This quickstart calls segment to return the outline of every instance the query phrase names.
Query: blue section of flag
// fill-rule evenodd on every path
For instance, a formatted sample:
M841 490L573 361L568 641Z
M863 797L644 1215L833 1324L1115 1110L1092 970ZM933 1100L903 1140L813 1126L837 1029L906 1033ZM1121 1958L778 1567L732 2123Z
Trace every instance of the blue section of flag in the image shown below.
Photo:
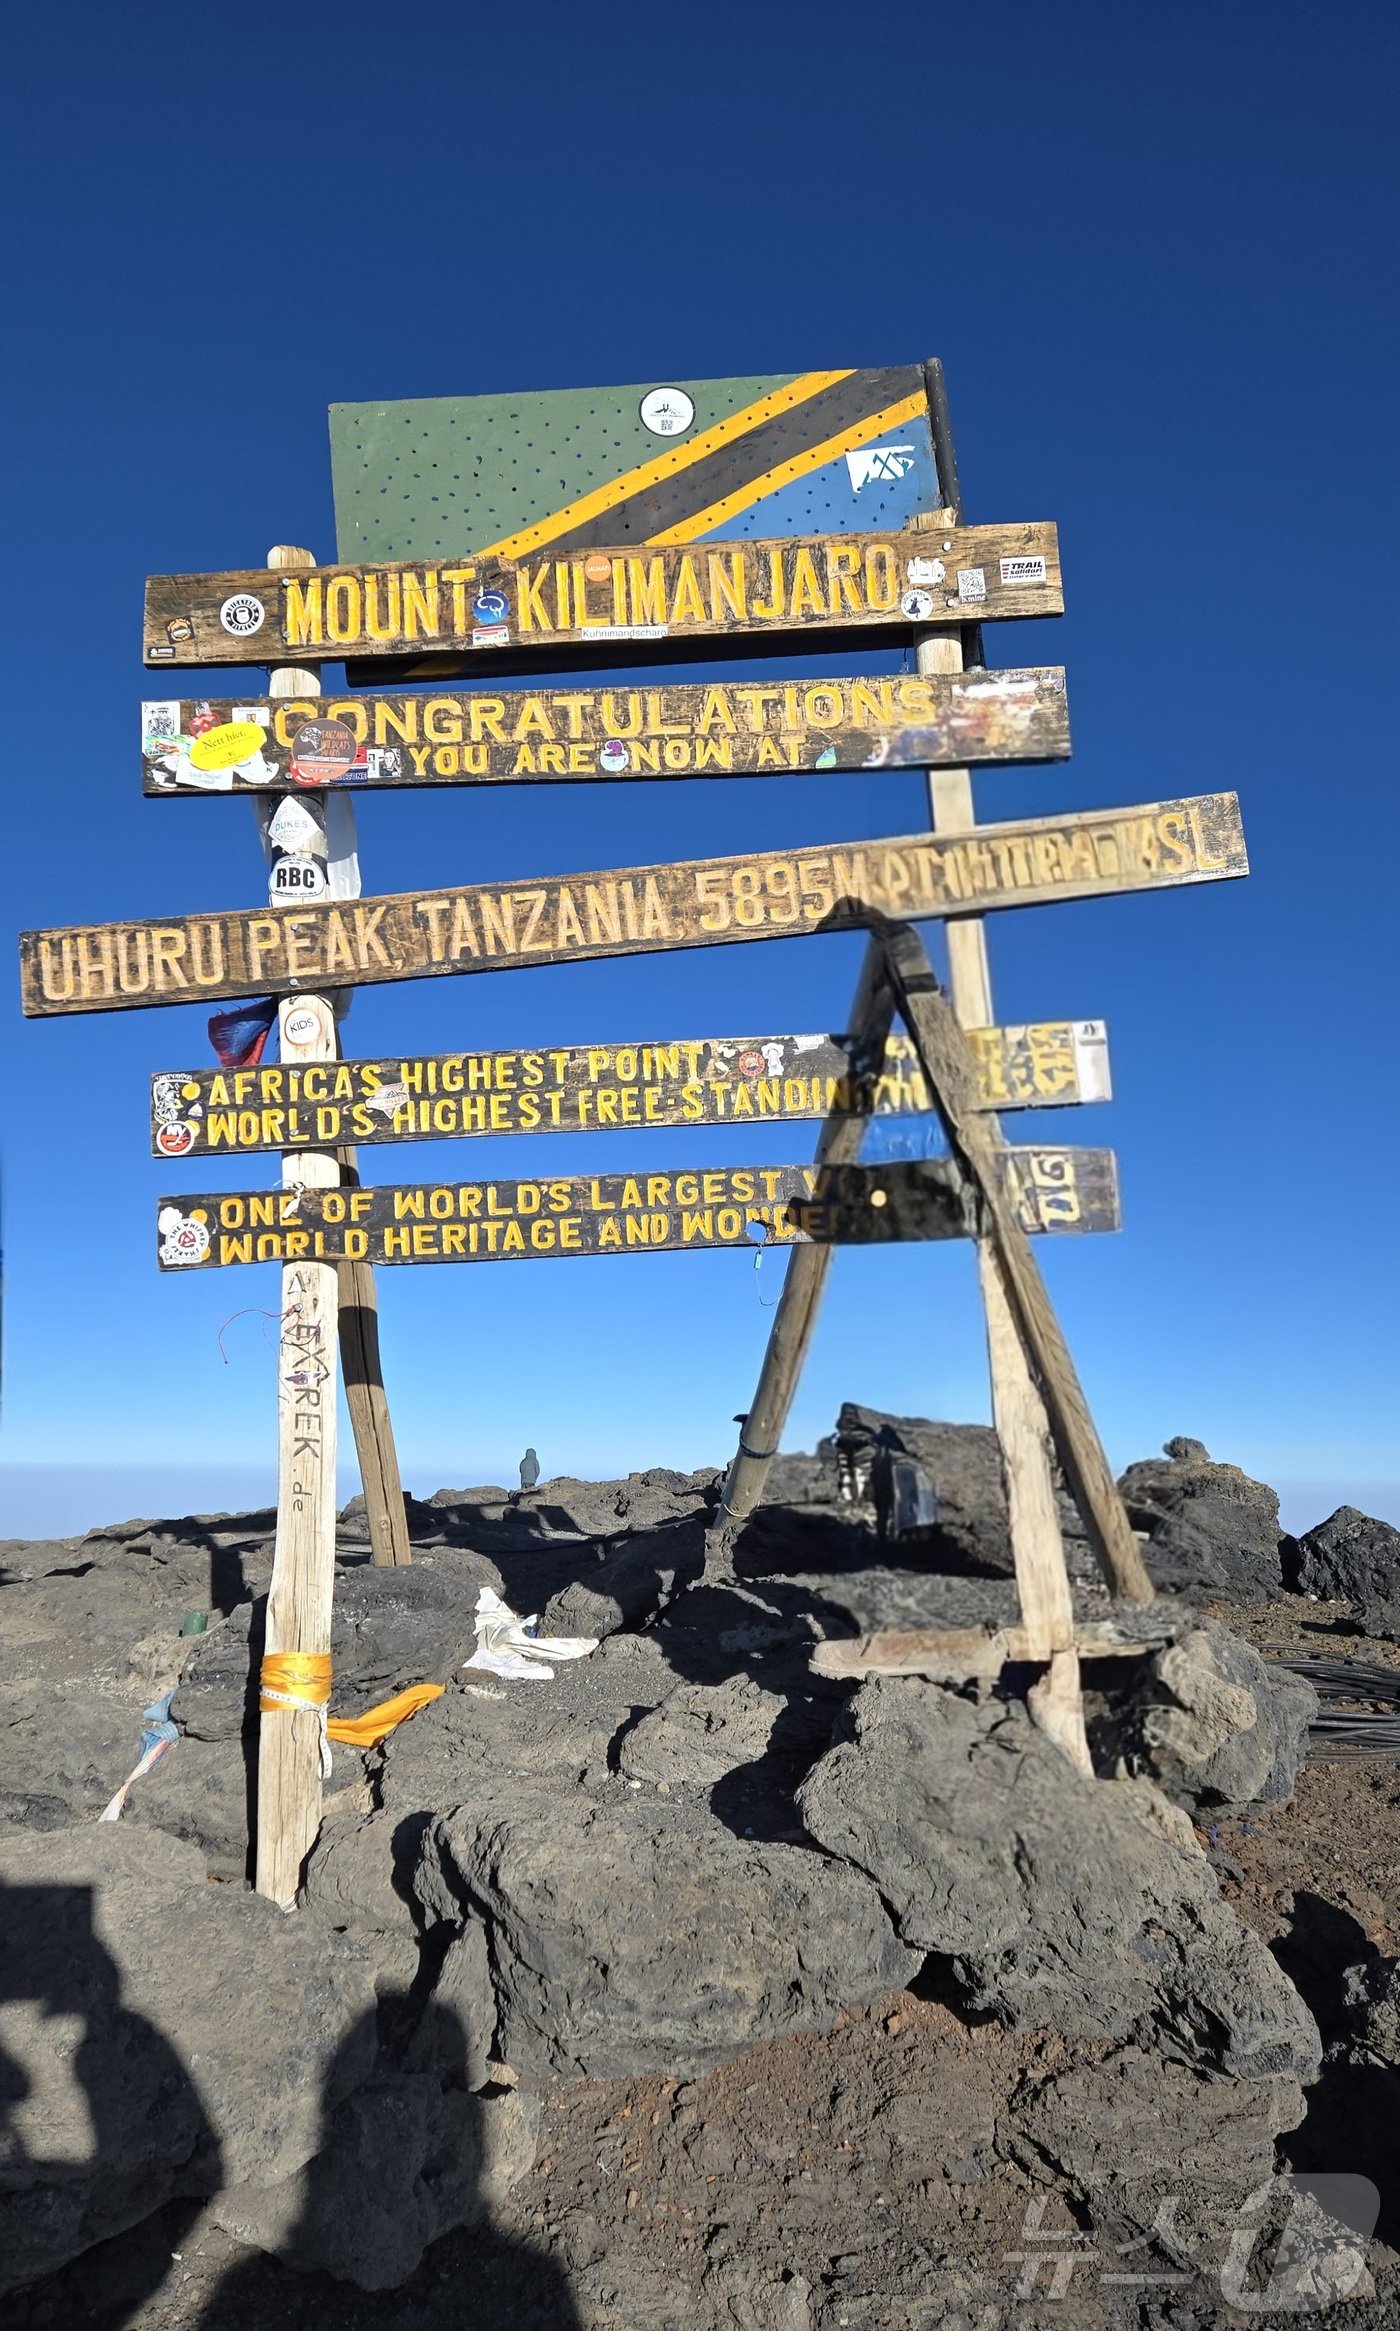
M941 507L929 422L919 420L879 434L866 445L777 490L725 521L701 539L752 539L899 530L917 515Z
M277 999L266 998L253 1002L242 1002L212 1016L207 1024L210 1040L221 1064L228 1067L256 1066L263 1060L270 1036L273 1040L271 1057L276 1058Z

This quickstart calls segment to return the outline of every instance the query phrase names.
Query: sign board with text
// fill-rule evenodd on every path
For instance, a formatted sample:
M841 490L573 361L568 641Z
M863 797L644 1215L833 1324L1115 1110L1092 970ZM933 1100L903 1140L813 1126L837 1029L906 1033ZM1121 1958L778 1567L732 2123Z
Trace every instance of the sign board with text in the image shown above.
M24 932L20 941L23 1009L38 1016L304 991L870 927L885 919L967 916L997 909L1235 878L1248 872L1237 798L1218 795L988 826L957 835L919 834L792 852L769 852L500 885L473 885L273 911L246 911Z
M894 1032L877 1062L867 1068L857 1039L834 1035L751 1036L377 1059L160 1072L151 1085L151 1148L157 1158L235 1154L488 1135L795 1121L847 1115L900 1116L927 1113L933 1106L909 1038ZM1074 1104L1111 1098L1104 1023L1063 1021L969 1031L984 1108L998 1110Z
M670 684L658 687L245 699L147 701L142 707L143 790L153 796L346 787L381 788L726 776L1057 760L1070 750L1063 670L1054 668L832 678L796 683Z
M1058 615L1063 609L1056 528L1043 522L925 532L780 539L709 548L665 545L640 551L613 547L565 555L153 576L146 585L144 655L150 665L262 664L328 659L404 659L430 676L448 669L440 659L465 656L479 670L483 651L497 670L517 671L552 661L615 664L777 647L826 647L833 633L852 633L869 645L902 643L929 623Z
M719 1168L475 1183L442 1182L356 1189L297 1189L171 1197L158 1202L158 1258L162 1269L176 1271L242 1263L364 1260L374 1264L534 1259L772 1244L871 1244L975 1235L976 1221L968 1190L951 1160L939 1159L876 1165ZM1023 1229L1039 1232L1106 1232L1120 1227L1112 1152L1029 1148L1002 1151L1007 1182Z

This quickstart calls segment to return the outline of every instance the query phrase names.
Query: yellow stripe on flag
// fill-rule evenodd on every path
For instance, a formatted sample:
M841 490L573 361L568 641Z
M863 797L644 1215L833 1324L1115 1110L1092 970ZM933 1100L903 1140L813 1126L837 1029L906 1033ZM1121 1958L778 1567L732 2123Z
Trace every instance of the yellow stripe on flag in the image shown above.
M796 455L699 512L649 539L659 546L694 541L768 495L928 410L923 389L876 414L869 416L836 435Z
M520 557L530 553L637 494L686 470L713 452L849 377L853 368L804 374L690 439L586 495L535 524L485 547L480 556ZM923 403L922 395L911 402L911 411ZM656 539L682 539L670 534Z

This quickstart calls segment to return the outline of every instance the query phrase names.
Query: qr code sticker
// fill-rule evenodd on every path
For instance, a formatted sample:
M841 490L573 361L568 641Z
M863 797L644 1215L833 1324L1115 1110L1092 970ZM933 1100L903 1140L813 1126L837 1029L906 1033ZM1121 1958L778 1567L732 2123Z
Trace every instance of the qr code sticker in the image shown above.
M982 568L957 571L958 599L963 603L979 603L986 600L987 594L985 572Z

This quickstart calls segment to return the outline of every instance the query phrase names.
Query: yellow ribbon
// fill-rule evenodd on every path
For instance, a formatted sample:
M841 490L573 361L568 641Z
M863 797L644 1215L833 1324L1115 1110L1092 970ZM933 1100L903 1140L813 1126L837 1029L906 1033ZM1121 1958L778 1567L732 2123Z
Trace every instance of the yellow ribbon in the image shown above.
M327 1726L329 1736L339 1742L363 1748L374 1746L399 1724L444 1692L445 1685L426 1681L410 1687L352 1719L330 1719Z
M332 1661L330 1655L292 1652L266 1653L261 1663L259 1705L263 1713L282 1708L322 1712L323 1733L330 1739L363 1748L374 1746L399 1724L446 1690L442 1684L430 1682L415 1684L352 1719L328 1719L323 1715L331 1697Z
M331 1689L332 1663L330 1655L295 1652L270 1652L264 1654L260 1672L260 1709L267 1713L279 1707L321 1709L329 1703Z

